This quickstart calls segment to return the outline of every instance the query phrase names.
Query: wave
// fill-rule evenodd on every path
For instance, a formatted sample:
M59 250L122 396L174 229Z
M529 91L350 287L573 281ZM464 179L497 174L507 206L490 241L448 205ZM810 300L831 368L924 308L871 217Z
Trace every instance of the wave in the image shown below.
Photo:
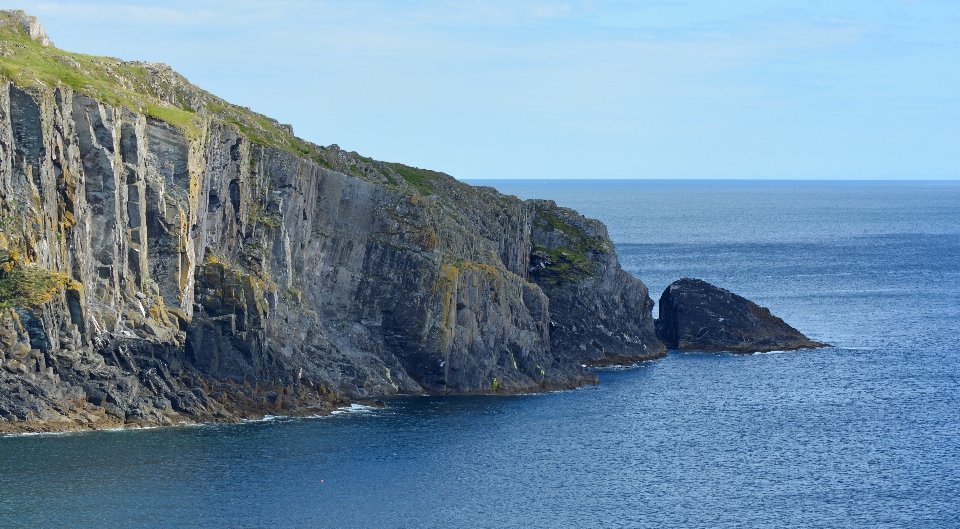
M330 415L355 414L362 414L371 413L379 409L375 407L353 403L349 406L341 407L331 411Z
M11 433L0 434L0 437L22 437L45 436L62 436L79 433L83 433L83 431L63 431L61 432L33 432Z
M278 415L265 415L259 419L251 419L241 418L239 422L242 423L257 423L275 421L277 420L294 418L294 417Z

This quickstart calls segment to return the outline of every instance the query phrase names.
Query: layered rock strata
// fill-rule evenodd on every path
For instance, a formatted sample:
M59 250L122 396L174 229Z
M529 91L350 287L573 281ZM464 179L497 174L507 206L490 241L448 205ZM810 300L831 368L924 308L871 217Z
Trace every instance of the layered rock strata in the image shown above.
M657 337L670 348L682 350L725 351L744 353L824 347L828 345L813 341L774 315L766 308L731 292L698 279L685 278L674 282L665 289L659 300L659 316L655 323Z
M231 419L267 413L320 414L346 399L405 393L461 394L542 391L594 383L597 377L580 365L651 358L666 350L656 338L646 286L622 270L604 226L548 201L523 201L488 188L467 186L444 174L371 160L333 146L320 148L292 136L292 129L210 96L163 67L61 55L54 47L18 43L41 59L52 53L61 63L108 70L145 105L111 104L64 84L32 83L22 73L0 83L0 250L9 256L6 271L26 267L64 276L66 286L38 304L14 297L0 302L0 431L48 430Z

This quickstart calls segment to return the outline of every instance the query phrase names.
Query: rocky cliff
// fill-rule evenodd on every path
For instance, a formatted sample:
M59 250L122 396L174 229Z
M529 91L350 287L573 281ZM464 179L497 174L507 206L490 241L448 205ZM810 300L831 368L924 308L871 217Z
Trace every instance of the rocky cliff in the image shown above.
M292 128L203 92L163 65L81 55L54 48L35 18L5 10L0 20L0 431L49 430L239 418L269 413L320 414L344 399L404 393L485 393L542 391L596 382L596 376L580 366L657 357L665 351L655 336L647 287L621 269L604 226L548 201L522 201L489 188L468 186L445 174L372 160L334 146L319 147L293 136Z

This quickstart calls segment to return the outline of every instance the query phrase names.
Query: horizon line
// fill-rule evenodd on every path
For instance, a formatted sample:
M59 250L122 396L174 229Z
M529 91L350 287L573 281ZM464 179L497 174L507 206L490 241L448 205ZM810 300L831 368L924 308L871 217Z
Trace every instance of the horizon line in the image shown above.
M752 181L773 182L918 182L955 182L960 183L960 177L942 178L852 178L845 179L831 178L711 178L594 178L468 178L461 179L453 177L462 182L491 181L541 181L560 182L567 181L572 182L591 181L595 182L602 181L606 182L623 181L697 181L701 182L706 181L716 182L727 181L748 182Z

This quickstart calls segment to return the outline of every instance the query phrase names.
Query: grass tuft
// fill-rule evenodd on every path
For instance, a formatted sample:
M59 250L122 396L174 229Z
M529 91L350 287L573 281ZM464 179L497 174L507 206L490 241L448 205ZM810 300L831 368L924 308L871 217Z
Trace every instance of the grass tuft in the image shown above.
M0 267L0 311L16 306L37 307L52 300L54 296L70 283L69 277L65 274L30 265L24 265L14 262L7 252L0 252L0 260L4 261Z

